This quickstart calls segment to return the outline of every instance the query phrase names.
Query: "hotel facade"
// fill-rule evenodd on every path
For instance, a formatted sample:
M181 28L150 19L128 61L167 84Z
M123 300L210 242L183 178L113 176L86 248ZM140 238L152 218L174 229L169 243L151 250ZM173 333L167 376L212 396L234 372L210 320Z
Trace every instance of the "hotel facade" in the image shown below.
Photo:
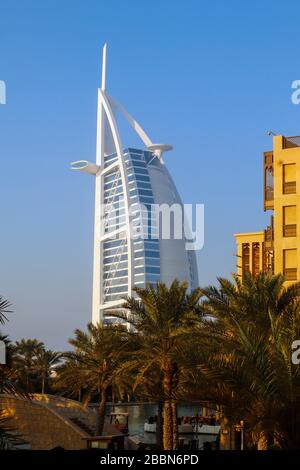
M83 160L72 163L71 169L94 175L95 179L94 259L93 276L93 306L92 319L94 323L101 321L113 321L109 314L110 311L119 307L124 303L124 297L133 295L134 286L145 287L147 283L163 282L169 285L175 278L187 281L192 289L198 285L198 271L195 251L187 250L184 236L180 239L171 236L167 239L162 237L157 217L153 209L155 205L179 206L183 207L180 197L163 158L164 152L172 150L172 145L154 143L134 118L106 91L106 44L103 49L102 84L98 91L97 144L95 163ZM118 121L122 117L134 130L143 144L143 148L124 147L119 130Z
M300 137L288 137L276 135L273 139L273 150L263 153L264 195L264 211L272 211L269 226L263 231L235 234L237 246L237 274L242 277L246 272L250 272L255 276L261 271L270 272L275 274L283 273L286 285L300 280Z

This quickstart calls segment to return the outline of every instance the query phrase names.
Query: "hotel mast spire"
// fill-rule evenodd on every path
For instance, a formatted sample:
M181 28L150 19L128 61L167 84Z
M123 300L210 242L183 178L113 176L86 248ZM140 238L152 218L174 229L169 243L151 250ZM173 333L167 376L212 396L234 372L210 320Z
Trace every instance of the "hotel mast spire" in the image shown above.
M107 48L107 43L105 43L103 47L102 62L102 82L101 87L102 91L105 91L106 85L106 66Z

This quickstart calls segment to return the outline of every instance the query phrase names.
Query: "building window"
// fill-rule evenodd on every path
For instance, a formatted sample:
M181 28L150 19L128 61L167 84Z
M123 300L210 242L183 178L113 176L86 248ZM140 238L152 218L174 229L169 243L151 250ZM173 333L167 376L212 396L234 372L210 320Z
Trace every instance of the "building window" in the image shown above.
M243 243L242 246L242 274L243 276L248 272L250 271L250 248L249 243Z
M252 272L253 276L259 275L258 274L260 270L260 244L258 243L252 243Z
M286 281L292 281L297 280L297 249L287 249L283 251L283 268L284 266L283 273Z
M296 192L296 164L287 164L283 165L283 194L295 194Z
M283 207L283 236L286 237L293 237L297 236L297 227L296 220L297 222L296 211L296 205L292 205L294 206L287 206Z

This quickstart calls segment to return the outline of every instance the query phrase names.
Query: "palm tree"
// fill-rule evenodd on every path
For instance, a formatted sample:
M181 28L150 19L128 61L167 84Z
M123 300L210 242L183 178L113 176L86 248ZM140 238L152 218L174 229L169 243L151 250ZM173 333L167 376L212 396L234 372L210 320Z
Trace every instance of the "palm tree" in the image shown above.
M35 360L38 354L39 354L45 349L44 344L36 339L22 339L15 343L14 352L14 356L13 365L18 375L20 383L25 387L26 392L30 392L34 391L34 370Z
M10 309L11 303L10 305L9 301L0 296L0 324L4 324L8 319L7 318L7 314L12 312ZM6 359L7 361L8 353L8 347L10 342L7 336L1 334L1 331L0 334L0 339L1 343L0 348L4 342L5 346L5 351ZM0 368L2 368L1 362L0 364Z
M6 363L5 365L0 364L0 393L17 393L16 378L14 372L10 369L10 365L12 352L11 342L7 336L0 333L0 340L5 343ZM11 305L9 301L0 296L0 324L4 324L7 320L7 314L12 312L10 309Z
M83 401L86 405L94 395L99 395L99 400L98 419L96 433L100 436L103 431L108 393L109 387L119 385L116 372L122 361L125 353L128 348L127 330L123 327L110 325L104 326L101 324L94 325L90 322L87 327L87 334L80 329L75 330L75 337L68 342L75 348L75 352L70 352L65 354L66 361L56 369L57 375L56 386L64 390L71 395L77 395L83 390Z
M155 401L157 404L156 437L156 444L159 449L163 449L163 415L164 395L162 383L163 383L163 378L161 370L158 368L153 368L147 372L147 374L140 375L137 369L134 368L132 359L138 352L137 345L139 348L139 342L136 341L133 334L129 332L129 338L131 338L129 352L130 360L126 360L122 363L117 372L127 383L127 389L132 389L134 395L138 400L145 401Z
M41 380L41 393L44 394L45 392L45 388L47 384L52 371L53 371L55 366L60 362L61 358L61 353L56 352L42 349L37 352L33 365L33 370L37 373Z
M7 335L0 334L0 341L4 342L5 346L6 360L5 366L0 364L0 393L16 393L17 389L16 384L16 380L17 378L15 372L11 369L11 365L13 350L12 344Z
M164 409L163 444L165 450L172 450L178 448L177 404L179 393L181 373L180 356L178 352L178 346L188 341L194 326L199 321L199 309L198 304L201 294L199 288L189 294L187 282L180 283L176 279L169 288L164 283L158 283L154 286L150 284L145 288L134 288L138 298L129 297L123 307L131 313L124 313L114 312L115 316L123 318L132 325L131 341L133 345L131 355L131 359L126 361L123 366L126 370L130 369L136 372L136 381L135 386L144 383L151 373L156 373L157 389L161 388L163 392Z
M211 347L200 350L193 349L189 354L193 356L190 365L195 367L200 394L214 399L216 403L221 404L225 413L233 424L243 420L246 425L248 438L258 445L263 441L266 448L272 444L280 448L300 448L300 412L299 408L300 388L300 368L291 363L292 350L291 345L294 340L300 338L300 305L299 301L300 283L284 288L284 278L279 275L273 276L269 274L261 273L254 279L250 274L241 281L236 275L233 282L219 278L220 288L211 287L201 290L207 299L201 307L216 320L206 322L203 329L210 338Z
M11 364L12 348L11 343L8 337L0 333L0 340L5 343L6 351L6 365L0 364L0 394L8 393L9 394L21 394L16 385L16 376L14 371L10 368ZM25 443L8 424L9 416L5 410L0 409L0 450L11 449L18 445ZM10 307L10 303L2 297L0 295L0 323L3 324L7 321L7 314L11 312Z
M0 324L4 324L7 319L7 314L12 312L10 309L11 305L9 301L0 296Z
M148 400L155 401L157 404L156 434L156 444L159 449L163 449L163 424L164 402L163 377L162 372L159 368L154 368L142 377L139 377L135 382L133 390L136 396L144 401L144 400Z

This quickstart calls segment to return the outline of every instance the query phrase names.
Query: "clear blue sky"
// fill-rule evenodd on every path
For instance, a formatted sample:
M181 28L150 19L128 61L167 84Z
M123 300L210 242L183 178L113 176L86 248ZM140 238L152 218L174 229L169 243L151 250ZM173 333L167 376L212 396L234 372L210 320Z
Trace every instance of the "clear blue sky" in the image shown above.
M198 258L201 285L214 283L218 275L229 276L235 265L233 232L262 229L269 219L262 209L262 152L272 147L271 139L265 134L268 129L288 135L300 135L300 107L291 103L291 82L300 78L299 33L300 4L296 1L259 0L248 2L235 1L167 0L53 0L33 1L0 0L0 80L5 80L7 87L7 104L0 107L0 200L1 230L0 293L13 303L14 314L4 330L14 339L22 337L37 337L53 348L64 349L75 327L84 327L91 317L92 236L93 218L93 180L87 176L73 174L69 169L69 161L95 158L96 93L100 80L100 56L103 43L108 41L108 88L144 126L154 140L174 144L174 151L166 156L167 163L185 203L205 203L205 245Z

